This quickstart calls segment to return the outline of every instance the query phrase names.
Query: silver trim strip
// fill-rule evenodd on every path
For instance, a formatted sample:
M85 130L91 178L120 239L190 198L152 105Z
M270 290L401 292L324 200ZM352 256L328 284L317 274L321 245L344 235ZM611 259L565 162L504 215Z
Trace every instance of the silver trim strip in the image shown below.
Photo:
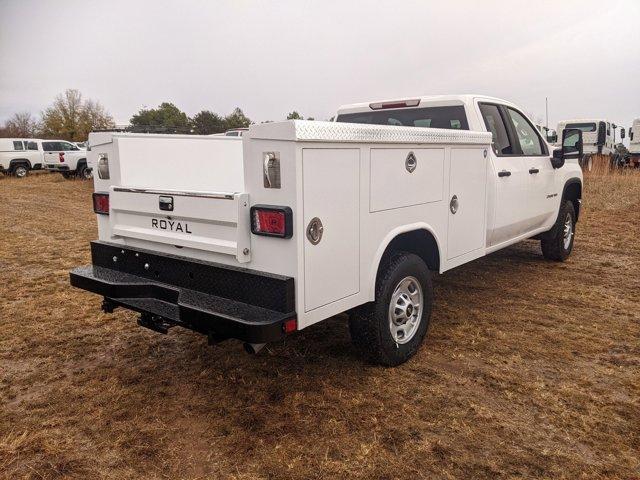
M239 192L225 193L227 192L190 192L167 190L155 190L138 188L122 187L114 187L114 192L140 193L147 194L162 195L183 196L190 197L209 198L233 200Z

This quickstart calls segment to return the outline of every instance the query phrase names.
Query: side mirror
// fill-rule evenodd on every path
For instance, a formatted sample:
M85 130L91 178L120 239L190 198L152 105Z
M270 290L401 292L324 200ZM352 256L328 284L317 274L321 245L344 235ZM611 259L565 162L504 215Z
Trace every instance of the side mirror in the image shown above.
M626 133L625 128L621 128L620 133L621 139L625 139L626 135Z
M557 132L554 130L550 129L547 133L547 141L550 143L556 143L557 141Z
M561 168L567 159L580 159L583 154L583 146L582 131L579 129L563 129L562 147L553 151L553 156L551 160L553 168Z

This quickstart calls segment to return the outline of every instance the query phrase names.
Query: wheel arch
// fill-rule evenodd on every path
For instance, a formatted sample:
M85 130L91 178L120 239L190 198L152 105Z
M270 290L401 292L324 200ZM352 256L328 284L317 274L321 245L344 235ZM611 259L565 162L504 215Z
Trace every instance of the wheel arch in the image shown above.
M578 221L581 206L582 190L582 181L578 178L571 178L565 182L563 189L562 200L570 200L573 204L576 215L576 221Z
M391 253L398 251L402 251L415 254L421 258L430 270L440 271L441 247L441 242L431 226L425 223L418 223L398 227L390 231L385 237L378 248L371 267L368 280L369 300L375 300L375 293L376 283L380 270L384 266Z
M12 168L17 165L26 164L29 170L32 168L31 163L28 158L16 158L18 159L14 159L10 160L9 167L10 169L14 169Z

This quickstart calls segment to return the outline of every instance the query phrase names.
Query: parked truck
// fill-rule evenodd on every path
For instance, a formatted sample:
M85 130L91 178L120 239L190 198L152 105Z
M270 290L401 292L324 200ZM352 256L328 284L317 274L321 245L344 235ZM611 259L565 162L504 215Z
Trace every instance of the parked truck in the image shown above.
M576 120L565 120L558 123L557 132L557 138L562 140L562 133L564 129L580 129L583 133L583 156L580 160L580 164L584 170L589 171L593 170L593 160L595 155L602 155L610 157L614 154L617 142L616 133L617 125L605 119L578 119Z
M629 165L637 168L640 167L640 118L636 118L638 119L634 119L632 124L629 128L629 147L628 151L629 155Z
M25 178L31 170L37 170L42 168L43 160L41 141L37 139L9 138L0 138L0 173L7 175L12 175L19 178Z
M514 103L469 94L352 104L340 108L335 122L291 121L253 125L242 137L153 135L122 133L90 134L90 162L96 170L93 203L98 223L98 240L91 243L92 264L74 269L70 274L71 285L102 295L105 313L120 306L140 313L138 324L163 333L178 325L207 335L211 344L230 338L241 340L249 352L342 312L348 312L352 341L367 359L383 365L398 365L413 356L427 334L433 301L432 272L444 272L525 239L539 239L544 258L561 262L571 254L582 197L582 174L577 162L582 152L582 130L565 128L563 146L552 151L532 123Z

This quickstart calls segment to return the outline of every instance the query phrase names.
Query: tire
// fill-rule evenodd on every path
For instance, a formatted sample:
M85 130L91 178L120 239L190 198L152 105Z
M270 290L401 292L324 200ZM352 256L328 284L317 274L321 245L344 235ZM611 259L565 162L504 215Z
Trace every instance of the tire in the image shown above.
M386 366L397 366L407 361L416 353L424 338L428 329L433 301L433 290L430 272L421 258L414 254L399 252L391 257L388 263L379 273L376 283L376 300L356 309L350 317L349 324L352 341L364 358L371 362Z
M83 180L89 180L93 178L93 176L92 169L90 168L86 165L81 165L79 169L77 171L77 177Z
M576 221L575 210L572 201L565 200L560 209L556 223L552 229L541 239L541 247L544 258L555 261L564 261L571 254L574 242Z
M13 172L12 170L13 175L17 177L18 178L23 178L27 176L28 175L29 169L26 165L22 164L18 164L13 167Z

